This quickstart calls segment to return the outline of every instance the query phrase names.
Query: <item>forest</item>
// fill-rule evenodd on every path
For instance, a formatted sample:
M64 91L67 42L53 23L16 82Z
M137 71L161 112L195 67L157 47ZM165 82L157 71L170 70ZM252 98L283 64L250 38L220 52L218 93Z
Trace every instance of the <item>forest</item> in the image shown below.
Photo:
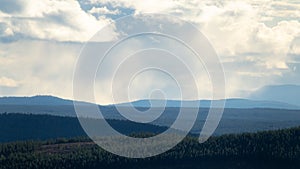
M168 169L191 168L231 169L270 169L278 168L287 169L300 169L300 127L294 128L254 133L234 134L230 134L211 138L203 144L199 144L196 137L190 136L186 137L182 142L172 149L160 155L149 158L141 159L131 159L118 156L105 151L97 146L87 137L64 138L39 141L24 141L4 143L0 144L0 169L40 169L44 168L61 169L97 169L102 168L109 169L144 168L148 169L153 168ZM140 133L131 136L149 136L149 134Z
M0 115L0 142L24 141L27 140L45 140L64 137L65 138L81 137L86 135L81 126L77 118L73 117L67 117L47 115L19 114L21 113L4 113ZM155 133L159 133L164 131L168 128L164 127L155 125L138 123L122 120L117 120L109 119L105 121L107 121L110 125L121 133L128 135L132 133L148 132ZM100 123L103 121L99 119L89 119L85 118L91 123Z

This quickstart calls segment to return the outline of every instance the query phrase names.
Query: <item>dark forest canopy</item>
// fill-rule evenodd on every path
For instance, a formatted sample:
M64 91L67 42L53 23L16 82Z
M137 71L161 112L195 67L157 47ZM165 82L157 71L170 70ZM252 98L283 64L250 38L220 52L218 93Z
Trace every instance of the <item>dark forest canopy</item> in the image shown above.
M267 168L298 169L300 166L300 127L288 129L255 133L248 133L236 135L226 135L217 137L213 137L203 144L199 144L196 138L190 136L171 150L163 154L154 157L143 159L132 159L120 157L107 152L97 146L87 138L83 137L70 139L60 139L45 141L32 141L8 143L4 143L0 145L0 169L23 169L34 168L38 169L42 168L77 169L120 168L162 168L166 169L187 168L216 168L247 169L256 168L254 169Z
M27 140L43 140L63 137L68 138L75 137L86 136L77 118L71 117L63 117L47 115L18 114L0 114L0 142L5 142ZM119 120L106 120L110 125L120 132L127 135L134 133L144 132L159 133L164 131L168 128L159 126L148 124L137 123L129 121ZM86 119L93 123L98 123L102 121L99 119Z

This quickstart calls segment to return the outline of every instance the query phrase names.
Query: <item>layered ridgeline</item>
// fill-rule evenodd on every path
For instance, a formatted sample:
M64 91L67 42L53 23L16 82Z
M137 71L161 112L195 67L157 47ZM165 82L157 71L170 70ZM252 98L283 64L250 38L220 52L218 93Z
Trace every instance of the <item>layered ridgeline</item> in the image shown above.
M300 111L297 106L295 106L285 103L274 101L260 101L241 99L228 99L226 102L226 106L219 126L215 133L217 135L232 133L252 132L285 128L300 125ZM51 96L35 96L33 97L4 97L0 98L0 114L7 113L7 114L14 113L30 114L49 115L72 117L76 117L76 115L72 100L67 100ZM153 125L157 125L166 127L170 127L173 123L177 116L180 108L188 108L186 107L180 107L180 101L171 101L167 101L167 106L161 116L161 117L151 123ZM200 102L201 107L198 114L195 125L191 131L193 133L199 133L206 119L209 108L210 100L204 100L202 101L193 101L196 102ZM98 106L106 119L126 120L113 105L108 106ZM147 109L151 101L147 100L143 100L130 103L119 104L118 106L125 107L132 104L142 109ZM98 116L97 112L90 112L85 117L97 118ZM165 101L154 100L159 103L155 103L152 105L159 105ZM92 103L77 102L84 106L89 105ZM190 104L193 105L192 101L186 101L186 105ZM187 113L186 117L188 122L189 115Z
M252 99L261 100L266 100L282 102L288 103L293 105L300 106L300 86L298 85L273 85L271 86L265 86L251 93L248 98Z
M199 169L205 168L216 169L253 169L251 168L260 169L296 169L300 168L300 128L289 129L249 134L230 135L226 135L218 137L213 137L203 144L199 144L197 138L189 137L172 149L160 155L149 158L141 159L133 159L120 157L105 151L97 146L87 138L62 139L46 141L34 141L10 143L0 144L0 169L26 169L31 168L35 169L44 168L69 169L96 169L100 168L113 169L141 168L148 169L156 168L163 169ZM150 135L140 133L132 136L142 137L146 137Z
M215 105L222 105L223 102L224 104L224 108L246 109L257 108L262 108L283 109L300 109L300 106L295 105L277 101L256 100L242 99L227 99L225 100L215 100ZM212 101L212 100L181 101L175 100L170 100L164 101L166 100L141 100L137 101L133 101L135 102L117 104L117 106L128 107L128 106L141 107L161 107L162 105L166 107L196 107L200 106L202 108L210 108Z
M273 101L269 98L265 100L263 96L260 97L256 95L259 95L254 93L251 97L256 98L254 97L260 98L260 100L240 99L215 100L215 102L220 103L225 103L225 108L239 108L243 109L258 108L286 109L300 109L300 104L298 107L297 103L300 101L295 100L291 103L296 103L291 105L290 101L282 99L284 101ZM73 101L71 100L64 99L52 96L39 95L41 96L23 97L0 97L0 107L6 108L2 106L73 106ZM189 101L167 100L140 100L138 101L116 104L116 106L123 106L147 107L145 108L152 107L158 107L162 106L169 107L183 107L181 106L190 107L196 107L200 106L202 108L209 108L211 104L212 100L197 100ZM92 103L76 101L79 104L84 105L88 105ZM9 111L13 111L13 109L2 109L1 112L5 111L5 110ZM109 105L107 106L101 106L104 107L110 107L115 105ZM16 108L15 111L21 111Z

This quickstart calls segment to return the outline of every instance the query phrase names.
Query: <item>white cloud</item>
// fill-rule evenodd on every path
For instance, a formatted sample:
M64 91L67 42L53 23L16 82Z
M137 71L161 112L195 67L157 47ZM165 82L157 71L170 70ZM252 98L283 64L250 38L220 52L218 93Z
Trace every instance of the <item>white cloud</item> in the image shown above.
M36 39L41 39L63 41L76 41L81 42L86 41L90 38L100 29L113 21L109 19L104 16L97 18L81 9L80 5L77 1L71 0L62 1L58 0L48 1L31 0L27 1L17 1L18 4L23 7L19 11L10 13L10 11L4 10L0 7L1 12L6 14L0 17L0 24L7 26L3 29L8 30L3 36L4 36L8 33L11 35L16 34L20 36L20 38L24 37ZM111 31L106 34L107 38L105 39L109 40L113 39L117 35L112 27Z
M4 77L0 77L0 86L5 87L17 87L18 85L18 83L14 80L10 78Z
M295 39L294 40L290 48L290 49L289 53L293 55L299 55L300 57L300 37L299 37Z
M271 1L268 7L268 10L266 10L266 15L269 16L275 17L292 18L299 18L300 16L300 2L298 1Z
M118 9L112 10L110 10L105 6L103 7L98 7L100 8L94 7L90 10L89 9L89 13L94 14L98 14L103 15L107 14L116 15L120 14L122 12Z
M172 11L175 14L199 26L200 30L207 36L214 46L223 62L230 62L233 64L224 64L227 77L228 86L228 96L235 96L239 90L248 90L272 83L290 69L287 64L290 59L288 55L292 50L294 54L297 48L293 40L300 37L300 21L291 17L291 13L298 14L298 6L288 9L282 10L282 17L290 17L288 18L279 18L275 15L278 10L273 5L273 1L219 1L182 1L178 7ZM271 24L264 21L265 17L269 17ZM292 7L293 3L284 2ZM185 12L176 12L178 9Z
M175 15L195 24L211 42L224 64L228 87L228 97L236 97L240 90L249 90L273 83L279 78L294 70L294 66L290 67L289 62L293 61L290 55L297 58L300 53L300 12L300 5L298 1L248 0L230 0L226 1L212 0L201 1L197 0L155 0L151 1L131 0L89 0L89 4L95 4L90 8L83 10L77 1L70 0L62 1L57 0L49 1L30 0L26 1L15 1L3 0L0 4L0 40L10 40L27 39L23 41L6 44L1 44L0 57L0 77L10 77L18 82L18 93L26 94L51 92L60 95L69 97L71 93L70 88L60 86L70 86L71 80L74 58L78 53L78 44L66 44L67 48L63 47L64 43L56 44L52 42L33 41L28 39L39 39L59 41L73 41L84 42L105 25L115 22L106 15L118 15L128 8L133 9L134 14L153 12ZM112 40L119 35L114 25L101 35L107 37L102 39ZM140 47L138 43L132 47ZM97 18L91 14L98 14Z
M21 40L13 43L0 43L0 51L2 51L0 59L0 77L9 77L9 79L1 79L2 87L4 82L4 84L15 87L14 89L3 88L0 94L6 93L9 95L25 95L48 94L70 98L72 95L72 78L74 65L82 44L74 43L51 42L47 41L35 41ZM9 93L4 90L9 90Z
M175 6L176 6L176 2L172 0L162 0L164 1L158 0L145 1L135 0L93 0L89 0L90 3L95 4L109 4L115 7L122 7L131 8L135 9L135 12L138 13L152 13L163 12L168 10Z
M300 3L289 1L274 1L270 0L260 1L252 1L248 0L244 1L233 0L223 1L216 0L212 1L203 1L169 0L160 2L154 1L147 1L147 2L136 0L131 1L121 0L106 1L94 0L89 1L95 4L109 4L115 6L129 7L135 9L135 13L152 12L160 12L175 15L192 22L199 26L200 30L205 34L215 47L220 56L237 56L247 53L262 53L257 59L260 64L264 64L267 69L277 68L280 69L287 68L285 63L287 58L286 56L294 39L299 36L300 30L300 22L295 18L291 19L290 13L298 14L300 10ZM272 27L264 22L267 17L272 21ZM278 12L282 13L281 17L287 17L278 19Z

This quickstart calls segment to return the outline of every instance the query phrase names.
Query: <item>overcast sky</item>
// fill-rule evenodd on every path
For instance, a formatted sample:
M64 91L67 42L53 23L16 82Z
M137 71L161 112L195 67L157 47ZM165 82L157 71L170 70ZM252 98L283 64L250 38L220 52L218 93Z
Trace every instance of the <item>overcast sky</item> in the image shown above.
M101 40L108 42L116 39L122 32L113 26L117 19L130 14L135 15L152 12L174 15L197 26L210 42L215 49L224 67L226 82L226 97L245 97L250 92L266 85L283 84L300 84L300 2L296 0L277 1L269 0L224 0L153 0L149 1L133 0L42 0L0 0L0 96L20 96L43 95L48 94L66 98L72 98L72 81L74 68L82 47L95 33L108 24L113 25L102 36ZM153 86L147 84L162 82L156 87L171 89L166 76L153 74L144 75L150 78L141 79L137 78L134 86L140 86L131 91L134 99L143 98ZM107 97L110 93L103 91L98 97L99 102L106 104L113 102ZM199 98L209 98L210 94L206 94L204 89L204 94ZM179 97L171 94L167 97L175 99ZM198 88L206 88L205 85ZM170 89L169 93L175 92Z

